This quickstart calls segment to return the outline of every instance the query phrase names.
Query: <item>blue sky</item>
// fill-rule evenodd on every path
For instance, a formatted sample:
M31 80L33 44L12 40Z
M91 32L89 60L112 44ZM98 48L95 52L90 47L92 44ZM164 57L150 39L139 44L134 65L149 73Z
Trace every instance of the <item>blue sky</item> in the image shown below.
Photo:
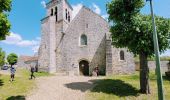
M19 55L34 55L34 54L37 50L38 47L40 43L41 31L41 27L40 20L46 15L46 11L44 7L46 5L43 5L49 1L50 0L13 0L12 6L12 10L9 14L9 19L12 25L11 30L11 34L7 39L6 41L0 42L0 47L2 47L4 51L8 54L13 52L18 54ZM95 12L101 15L102 17L107 18L106 9L105 7L106 3L112 1L110 0L68 0L71 5L73 6L74 10L73 14L75 15L81 7L83 5L87 6ZM170 0L153 0L154 2L154 11L156 15L163 16L163 17L170 18ZM143 9L142 8L142 13L149 14L150 12L149 1ZM168 50L164 55L169 55L170 57L170 50Z

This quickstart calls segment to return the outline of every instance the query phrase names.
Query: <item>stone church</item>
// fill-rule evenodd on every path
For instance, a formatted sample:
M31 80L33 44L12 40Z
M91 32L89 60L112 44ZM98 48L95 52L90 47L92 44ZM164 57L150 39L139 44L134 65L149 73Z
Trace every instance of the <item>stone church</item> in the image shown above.
M87 76L92 74L92 72L97 65L99 69L99 73L103 75L120 74L127 74L135 72L135 64L133 58L133 54L129 52L124 48L116 48L111 45L111 41L109 29L110 29L108 22L99 15L94 12L90 9L84 6L81 9L77 15L73 19L72 16L73 7L69 4L67 0L52 0L46 4L47 16L41 20L41 28L42 32L41 37L41 42L39 50L38 58L38 62L39 70L43 71L47 71L50 73L63 72L70 73L74 75L83 75Z

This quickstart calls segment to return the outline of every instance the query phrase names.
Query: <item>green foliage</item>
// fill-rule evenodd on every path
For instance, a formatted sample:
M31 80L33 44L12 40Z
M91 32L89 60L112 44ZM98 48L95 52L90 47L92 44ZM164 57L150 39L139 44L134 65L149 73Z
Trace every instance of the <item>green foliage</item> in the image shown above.
M137 15L135 14L139 13L140 9L144 6L144 4L143 0L112 0L111 2L107 4L107 9L109 16L110 14L109 19L110 21L114 21L116 23L122 21L123 18L124 22L131 20L132 16Z
M7 17L8 17L7 11L8 13L11 9L11 4L12 0L0 0L0 40L4 40L5 39L8 34L9 36L9 31L11 26L9 21Z
M18 56L14 53L12 53L8 55L7 60L10 65L13 65L17 63Z
M114 22L115 23L111 26L112 40L112 44L116 47L124 48L128 48L129 50L130 51L137 55L138 54L142 51L143 52L148 56L153 56L154 52L153 39L152 32L153 34L152 27L152 21L151 16L147 15L144 15L140 14L140 10L143 6L144 4L143 0L113 0L112 2L107 4L107 11L109 15L109 20ZM167 19L160 17L156 16L156 22L158 35L159 45L160 52L164 52L167 48L170 48L169 42L168 39L170 36L170 23L169 19Z
M5 63L5 52L1 50L3 49L1 47L0 49L0 66L3 66Z

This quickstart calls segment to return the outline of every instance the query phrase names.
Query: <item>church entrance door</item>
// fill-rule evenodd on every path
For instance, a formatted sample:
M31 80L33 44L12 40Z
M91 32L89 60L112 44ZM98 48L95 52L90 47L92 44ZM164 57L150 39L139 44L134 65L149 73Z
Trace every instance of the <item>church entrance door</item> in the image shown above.
M83 60L79 62L79 71L80 75L89 76L89 65L88 61L84 60Z

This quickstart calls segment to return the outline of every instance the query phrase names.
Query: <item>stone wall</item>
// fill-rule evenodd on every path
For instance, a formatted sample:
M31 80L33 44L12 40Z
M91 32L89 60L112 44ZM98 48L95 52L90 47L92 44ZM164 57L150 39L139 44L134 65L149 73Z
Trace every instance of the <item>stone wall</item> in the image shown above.
M127 51L127 49L123 48L114 48L113 46L112 51L112 55L113 69L113 74L128 74L136 72L135 71L135 66L133 54ZM120 51L124 51L124 56L125 60L120 60Z
M94 67L96 67L96 65L99 65L99 69L104 70L106 66L105 45L105 41L106 39L105 34L109 31L109 27L107 22L102 18L98 15L94 13L89 9L85 7L83 7L78 14L73 20L70 25L67 29L63 38L59 46L60 48L61 60L62 58L61 63L58 67L66 68L64 69L66 70L70 70L74 71L76 75L79 75L79 63L81 60L85 60L89 62L90 70L89 72L91 73ZM80 45L80 38L82 34L85 34L87 37L87 46L84 46Z
M19 57L18 62L17 60L17 65L18 67L27 68L28 67L27 63L26 65L24 59L21 58L23 57Z
M161 68L162 74L165 74L166 71L168 71L168 65L169 61L161 61L160 64L161 64ZM148 64L150 71L155 71L156 65L155 66L155 61L148 61ZM139 62L135 62L135 68L138 72L140 68L140 63Z
M107 75L112 75L113 73L113 65L112 62L113 64L112 59L112 51L111 40L108 38L107 37L106 44L106 75L109 76Z
M41 24L41 42L40 47L38 53L38 65L40 70L43 71L48 71L49 61L49 52L50 48L49 47L49 37L50 39L49 33L50 29L49 31L49 17L48 19L47 17L45 22Z
M106 70L106 75L111 74L124 74L133 73L135 69L133 58L133 54L129 53L126 49L121 49L115 48L111 46L111 41L106 41L109 39L105 38L108 36L110 28L108 22L105 20L99 15L95 13L91 10L89 8L83 7L72 21L71 23L68 23L68 21L65 21L65 8L69 7L66 2L65 4L63 1L58 5L57 6L60 11L59 10L59 15L58 17L59 21L55 22L55 16L50 16L50 10L55 7L53 3L52 3L48 6L47 15L48 17L43 21L42 22L42 38L39 52L39 56L38 65L41 71L42 70L52 72L61 71L70 72L70 71L74 72L75 75L79 75L79 63L81 60L85 60L89 62L89 73L91 74L94 68L95 68L98 64L100 73L105 73ZM80 38L83 34L87 36L87 45L83 45L85 46L80 45ZM119 54L120 50L123 50L125 54L125 60L121 61L119 57L121 56ZM69 9L71 13L71 8L69 8Z

